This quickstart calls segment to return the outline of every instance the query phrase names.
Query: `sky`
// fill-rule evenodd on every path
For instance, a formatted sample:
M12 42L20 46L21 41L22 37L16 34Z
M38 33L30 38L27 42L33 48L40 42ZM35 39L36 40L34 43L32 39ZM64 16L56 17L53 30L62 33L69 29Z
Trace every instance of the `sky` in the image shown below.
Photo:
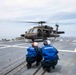
M25 31L35 25L35 24L19 23L17 22L22 21L35 21L33 22L42 21L46 21L48 25L49 24L50 26L54 26L57 22L60 26L59 27L60 30L64 30L65 32L65 34L61 36L70 36L68 37L74 36L72 37L76 36L75 33L76 35L75 29L76 31L75 23L76 25L76 0L0 0L0 39L5 38L17 37L18 35L18 37L23 33L25 33Z

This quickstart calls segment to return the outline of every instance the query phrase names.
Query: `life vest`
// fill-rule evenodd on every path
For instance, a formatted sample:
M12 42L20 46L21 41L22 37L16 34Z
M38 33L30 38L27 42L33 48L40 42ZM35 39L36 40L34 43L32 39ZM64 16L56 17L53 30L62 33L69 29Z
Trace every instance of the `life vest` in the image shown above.
M44 58L45 62L46 61L56 60L57 58L57 54L58 52L53 46L49 45L44 45L46 46L42 47L42 54Z
M32 47L30 47L26 50L28 51L26 56L33 57L34 57L38 54L37 53L34 47L30 46Z

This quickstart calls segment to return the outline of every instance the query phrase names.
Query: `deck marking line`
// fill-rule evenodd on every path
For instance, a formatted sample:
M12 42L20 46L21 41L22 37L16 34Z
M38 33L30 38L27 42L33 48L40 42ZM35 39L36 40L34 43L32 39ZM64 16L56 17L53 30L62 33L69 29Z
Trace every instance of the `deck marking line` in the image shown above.
M76 51L68 50L59 50L57 51L68 52L76 52Z

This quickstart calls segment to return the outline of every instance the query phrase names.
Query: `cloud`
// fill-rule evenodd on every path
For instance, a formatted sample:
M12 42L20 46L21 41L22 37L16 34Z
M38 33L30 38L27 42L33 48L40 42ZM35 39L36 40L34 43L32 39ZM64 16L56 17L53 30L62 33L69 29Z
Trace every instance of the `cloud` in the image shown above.
M58 22L59 23L63 23L61 22L66 23L69 23L67 22L71 23L75 23L76 21L76 0L0 0L0 23L6 21L10 22L15 21L38 21L42 20L43 22L43 20L47 22L49 21L50 25L51 23L55 23L54 24ZM0 25L1 30L0 28L0 31L2 35L0 36L4 35L8 36L7 35L11 36L9 35L15 35L15 36L19 35L24 32L25 32L25 28L27 28L28 26L24 27L26 26L21 26L25 23L20 24L20 27L18 22L18 24L16 23L14 24L10 23L6 23L2 25L2 28ZM64 27L61 27L65 29L63 29L61 30L65 30L69 32L69 33L71 32L72 34L72 31L73 31L73 33L76 29L74 26L73 29L74 27L74 31L73 30L71 30L67 30L68 26L65 28L65 26L65 24L64 25ZM5 28L4 29L5 25L8 25L8 27ZM12 27L14 29L11 29L11 28L12 24L14 27ZM17 33L15 34L14 33L17 31ZM30 28L31 25L29 25ZM6 28L7 28L9 29L7 30ZM16 26L17 24L17 28ZM71 25L72 27L72 24Z
M67 21L71 20L75 20L73 21L76 22L76 13L74 12L58 12L58 13L50 17L48 20L53 19L51 20L55 20L66 21L67 19Z
M33 8L35 12L35 9L40 8L42 8L46 6L47 2L46 0L1 0L0 3L0 19L13 19L17 17L25 16L30 15L34 13L35 14L33 11ZM36 11L36 13L37 13L37 12Z
M57 1L51 0L0 0L0 19L15 19L21 17L25 17L23 16L27 17L32 16L37 16L38 18L39 15L43 17L44 19L44 15L46 18L47 16L50 17L51 16L52 18L52 15L55 15L60 12L72 12L70 11L75 12L76 12L76 7L75 9L76 5L75 3L76 1L74 0L66 0L68 1L64 0L55 0Z

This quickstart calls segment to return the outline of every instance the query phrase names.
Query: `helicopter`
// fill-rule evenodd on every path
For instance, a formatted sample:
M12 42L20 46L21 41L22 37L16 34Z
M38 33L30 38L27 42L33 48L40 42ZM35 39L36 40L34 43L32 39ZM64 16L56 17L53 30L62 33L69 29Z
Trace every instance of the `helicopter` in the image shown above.
M53 27L46 25L42 25L47 22L43 21L40 21L38 22L26 22L29 23L36 23L40 25L36 26L33 26L35 27L31 28L24 33L26 34L21 34L21 37L24 37L26 39L31 39L33 41L36 39L41 39L46 40L48 38L53 37L57 38L55 37L60 37L59 33L60 34L66 33L63 31L58 31L59 24L58 26L58 24L54 25L56 26L56 30L53 29Z

